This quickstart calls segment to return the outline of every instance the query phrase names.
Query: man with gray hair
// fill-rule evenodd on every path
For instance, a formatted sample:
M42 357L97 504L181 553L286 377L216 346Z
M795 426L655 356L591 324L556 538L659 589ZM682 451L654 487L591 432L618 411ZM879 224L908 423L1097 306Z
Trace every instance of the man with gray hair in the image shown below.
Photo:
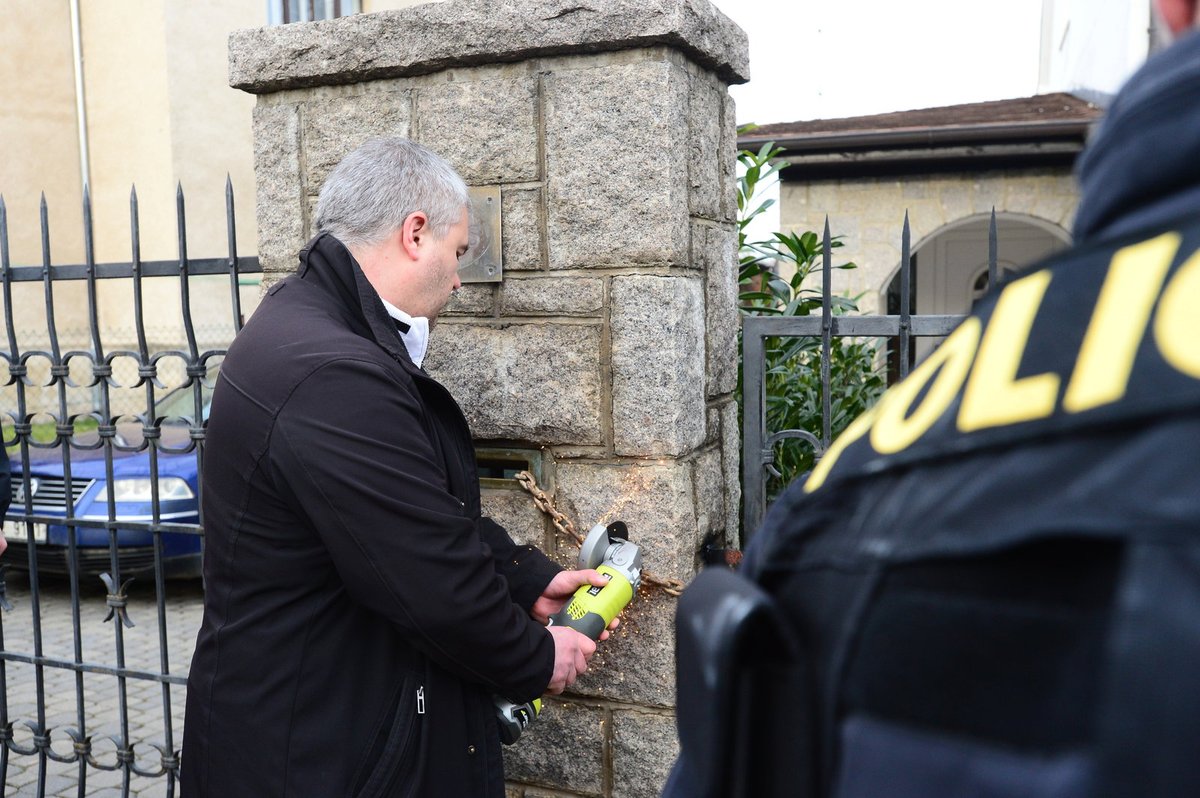
M524 703L547 692L559 693L585 671L596 644L572 629L544 625L579 585L605 583L595 571L562 571L534 547L516 545L502 527L482 515L472 441L461 411L447 390L421 369L430 328L458 285L458 261L468 249L468 194L463 181L441 157L408 140L394 138L371 141L348 156L332 171L317 202L317 235L300 254L299 271L275 285L227 353L214 395L203 468L205 610L189 678L181 783L188 798L380 796L504 796L503 775L493 695Z

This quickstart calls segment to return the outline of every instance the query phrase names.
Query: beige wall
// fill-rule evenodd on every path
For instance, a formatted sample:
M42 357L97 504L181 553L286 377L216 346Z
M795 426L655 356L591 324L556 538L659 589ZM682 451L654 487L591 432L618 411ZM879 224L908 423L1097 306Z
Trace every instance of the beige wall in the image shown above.
M266 3L259 0L123 0L119 3L80 3L96 257L103 262L129 259L129 187L138 188L142 254L147 259L176 258L175 185L182 182L187 200L189 255L200 257L224 256L228 251L225 221L225 180L228 173L235 191L239 252L255 253L254 190L251 120L254 97L227 86L227 36L233 30L266 24ZM83 258L80 172L69 4L64 0L13 0L5 3L5 24L0 27L0 149L0 188L9 210L10 244L14 263L29 264L40 262L37 210L39 194L45 191L51 214L53 256L56 262L80 262ZM364 13L416 5L419 0L362 0Z
M0 160L0 193L5 199L11 261L14 265L42 263L38 200L44 191L50 212L51 255L55 260L75 262L82 258L81 209L81 186L74 98L74 79L70 21L66 3L46 3L41 0L24 0L4 4L5 22L0 27ZM27 284L14 286L14 321L18 329L45 326L41 287ZM67 301L79 292L66 290L62 298Z
M81 2L80 12L95 253L99 263L130 260L130 189L135 184L138 191L141 255L144 260L177 259L176 188L180 183L185 191L188 253L191 257L222 257L228 254L225 183L227 174L234 187L238 254L251 255L257 252L251 120L254 97L227 86L228 33L236 29L266 25L267 7L263 0L124 0L110 3ZM0 170L0 191L7 204L12 262L17 266L41 263L37 200L44 190L50 208L52 262L60 264L83 262L82 195L70 12L68 0L13 0L4 4L6 19L0 30ZM195 323L221 337L232 333L228 281L224 278L193 278L191 303ZM163 339L181 337L180 295L175 281L146 281L147 324ZM101 283L99 302L102 327L114 334L113 344L128 345L133 328L132 291L127 281ZM59 284L54 297L60 330L84 330L86 302L82 284ZM28 284L17 286L15 319L21 329L45 329L42 287ZM362 0L364 12L415 5L417 0ZM247 314L260 292L253 283L240 290Z
M780 224L785 230L821 232L828 214L832 235L842 235L846 246L834 252L834 264L855 261L858 269L834 272L834 291L840 293L863 294L858 306L865 313L880 312L888 283L900 262L902 228L905 211L909 212L913 251L945 225L991 211L1032 216L1068 231L1078 202L1076 185L1068 169L990 172L963 176L947 175L882 179L867 179L783 184L780 193Z
M38 229L38 200L43 190L54 211L57 247L53 255L74 258L82 255L79 202L80 180L75 115L73 64L70 22L66 3L46 3L41 0L22 0L4 4L5 22L0 27L0 173L0 192L4 197L8 212L11 255L15 263L39 263L41 258Z

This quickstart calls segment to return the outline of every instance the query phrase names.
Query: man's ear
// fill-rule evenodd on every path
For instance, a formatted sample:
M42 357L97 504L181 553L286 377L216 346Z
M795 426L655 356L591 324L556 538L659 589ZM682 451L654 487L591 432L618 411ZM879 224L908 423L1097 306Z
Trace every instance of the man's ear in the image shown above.
M419 258L421 246L430 236L430 231L428 219L425 213L421 211L414 211L407 216L398 232L400 236L400 246L411 261Z
M1155 4L1163 21L1173 36L1178 36L1192 27L1196 22L1197 0L1155 0Z

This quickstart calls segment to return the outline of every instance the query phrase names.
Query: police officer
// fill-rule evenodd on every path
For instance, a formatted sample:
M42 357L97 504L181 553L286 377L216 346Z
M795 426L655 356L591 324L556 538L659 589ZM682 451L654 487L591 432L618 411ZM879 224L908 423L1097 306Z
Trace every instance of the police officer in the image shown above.
M1149 60L1118 95L1078 163L1081 189L1074 248L1019 275L985 300L932 355L835 441L808 479L794 484L772 509L739 575L705 572L683 596L677 625L681 754L665 796L761 796L1061 798L1200 795L1200 489L1200 41L1196 0L1157 0L1158 17L1177 42Z

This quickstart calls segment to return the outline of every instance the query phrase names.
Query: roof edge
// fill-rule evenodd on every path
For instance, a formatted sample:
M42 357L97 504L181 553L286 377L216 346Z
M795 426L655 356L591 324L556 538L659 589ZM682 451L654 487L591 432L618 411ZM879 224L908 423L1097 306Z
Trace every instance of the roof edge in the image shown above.
M787 153L794 152L798 153L829 150L906 148L914 146L945 147L966 144L999 143L1013 141L1075 139L1083 142L1094 120L993 123L939 127L898 128L889 130L830 132L776 137L751 133L738 137L738 148L757 147L772 141Z

